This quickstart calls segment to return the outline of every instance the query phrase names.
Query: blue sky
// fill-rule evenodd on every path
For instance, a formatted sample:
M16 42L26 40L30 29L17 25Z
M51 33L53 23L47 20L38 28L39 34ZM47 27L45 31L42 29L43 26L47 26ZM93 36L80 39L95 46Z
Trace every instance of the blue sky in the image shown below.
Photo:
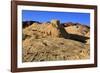
M42 11L28 10L22 10L22 21L36 21L43 22L52 21L50 20L55 19L60 20L61 23L69 22L78 23L84 24L89 26L90 24L90 13L82 13L68 12L60 12L46 11Z

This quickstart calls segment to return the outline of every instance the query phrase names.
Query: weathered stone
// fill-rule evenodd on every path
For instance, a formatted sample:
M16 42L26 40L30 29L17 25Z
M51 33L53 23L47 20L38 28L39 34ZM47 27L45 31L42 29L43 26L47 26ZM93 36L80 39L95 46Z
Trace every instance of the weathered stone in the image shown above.
M27 27L23 28L23 62L42 61L47 61L64 60L74 60L85 59L89 59L90 55L90 42L88 42L89 38L86 40L83 38L86 37L90 37L89 28L84 27L84 28L83 30L83 26L79 25L76 26L76 25L65 27L61 25L60 26L60 21L56 20L52 20L51 22L47 23L40 23L42 24L34 23L32 24ZM77 40L80 39L81 39L85 41L87 42L85 43L84 43L80 41ZM77 38L79 39L74 40L71 38ZM75 34L75 35L73 36L69 34ZM77 37L75 36L76 34L77 35ZM80 37L81 36L83 37Z
M58 28L58 25L60 25L60 21L58 20L52 20L51 23L54 27Z

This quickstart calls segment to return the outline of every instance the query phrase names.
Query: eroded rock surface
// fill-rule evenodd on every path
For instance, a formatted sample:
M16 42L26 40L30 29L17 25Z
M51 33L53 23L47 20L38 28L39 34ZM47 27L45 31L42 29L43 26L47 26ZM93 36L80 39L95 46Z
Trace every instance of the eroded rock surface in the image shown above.
M79 28L82 28L81 24L78 29L76 27L78 26L72 26L68 25L68 27L65 27L60 25L60 21L56 20L52 20L51 23L32 23L30 26L23 28L23 50L22 48L23 52L23 62L27 62L40 61L47 61L64 60L74 60L85 59L89 59L90 55L90 48L89 39L85 40L88 42L84 43L83 42L71 39L69 34L75 34L80 36L80 35L85 37L89 37L90 33L89 34L89 29L88 29L84 27L86 29L83 29L88 31L84 31L84 35L78 30L83 30Z

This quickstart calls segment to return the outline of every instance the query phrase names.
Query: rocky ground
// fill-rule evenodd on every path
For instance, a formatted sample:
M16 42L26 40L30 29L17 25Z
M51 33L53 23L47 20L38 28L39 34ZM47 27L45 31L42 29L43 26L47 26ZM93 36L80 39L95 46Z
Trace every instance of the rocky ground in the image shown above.
M23 50L22 48L23 52L23 62L27 62L40 61L48 61L65 60L74 60L85 59L89 59L90 55L90 50L89 33L89 28L85 27L85 25L82 29L82 25L77 25L78 27L77 29L75 24L74 26L73 24L72 28L71 25L66 27L62 26L60 26L60 22L56 20L52 20L51 23L43 23L41 24L37 23L33 23L33 24L28 26L24 28L23 29ZM74 34L75 39L72 39L72 38ZM75 37L76 35L79 36L80 38ZM81 30L84 28L85 31ZM82 38L81 37L84 37L84 39ZM87 42L82 42L85 41ZM71 32L71 36L70 34ZM87 38L88 36L88 40Z

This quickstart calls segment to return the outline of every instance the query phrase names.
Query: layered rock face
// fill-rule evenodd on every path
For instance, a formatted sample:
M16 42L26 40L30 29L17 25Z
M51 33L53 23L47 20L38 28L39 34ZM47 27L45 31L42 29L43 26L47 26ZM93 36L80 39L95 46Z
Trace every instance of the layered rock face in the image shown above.
M52 20L52 21L48 23L49 22L45 23L33 23L30 25L24 28L23 29L23 58L23 62L44 61L48 61L65 60L76 60L85 59L89 59L90 55L90 50L89 37L90 33L89 32L89 28L86 27L82 25L71 25L73 24L66 26L68 25L64 26L66 25L61 25L59 20ZM83 40L78 40L80 39L79 38L81 39ZM75 38L74 38L72 37L77 37ZM79 39L75 39L77 38L78 38ZM87 42L82 42L85 41Z

